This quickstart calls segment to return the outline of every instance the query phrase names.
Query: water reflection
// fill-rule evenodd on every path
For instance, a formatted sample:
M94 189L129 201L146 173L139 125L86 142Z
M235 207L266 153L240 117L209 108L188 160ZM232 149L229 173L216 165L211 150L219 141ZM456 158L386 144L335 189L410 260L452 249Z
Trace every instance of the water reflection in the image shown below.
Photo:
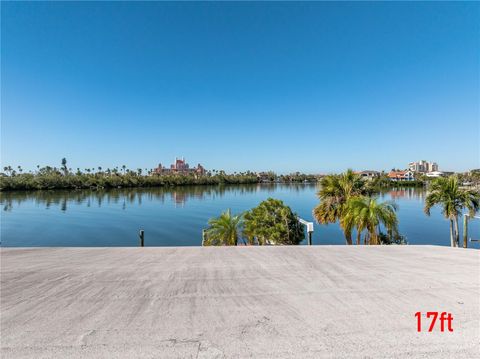
M230 207L235 214L252 208L268 197L280 198L305 220L313 221L312 210L318 203L317 186L309 184L255 184L251 185L201 186L189 186L170 188L155 188L96 190L20 192L0 192L0 204L3 208L1 218L1 245L6 247L55 246L138 246L138 230L144 228L148 246L178 246L201 245L201 232L208 224L208 220ZM432 244L449 245L449 224L436 206L429 217L423 211L425 193L423 188L393 188L379 194L381 200L394 200L399 206L398 214L400 233L406 236L410 244ZM322 225L314 223L313 244L345 244L344 236L338 224ZM480 232L480 221L476 220L469 223L471 236L477 239Z
M162 202L170 201L176 206L183 207L189 200L193 199L202 201L207 198L221 198L228 194L235 193L241 195L250 194L261 191L273 194L278 190L287 188L291 191L298 192L303 191L307 188L315 188L314 184L250 184L246 185L192 186L187 186L171 188L162 187L148 188L126 188L102 190L72 190L36 191L16 191L0 193L0 203L4 211L11 211L18 207L25 202L32 202L37 206L41 205L48 209L57 205L61 211L67 211L69 204L102 207L102 204L121 204L121 208L125 210L130 205L141 206L143 200Z
M393 188L388 190L385 194L389 193L388 194L391 198L392 200L405 199L417 199L424 200L425 196L426 196L426 192L424 188L412 187L406 187L404 188Z

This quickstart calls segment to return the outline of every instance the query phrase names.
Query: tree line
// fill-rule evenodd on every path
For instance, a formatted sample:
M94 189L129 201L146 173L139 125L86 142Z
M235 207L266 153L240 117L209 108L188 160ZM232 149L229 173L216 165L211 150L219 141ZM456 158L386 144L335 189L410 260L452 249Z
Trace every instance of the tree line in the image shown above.
M128 169L125 165L111 169L99 167L95 168L74 169L67 167L67 160L63 157L60 168L48 166L42 167L38 165L36 171L25 172L20 165L15 168L6 165L0 175L0 191L17 190L42 190L65 189L112 188L154 187L194 185L243 184L270 182L292 183L309 182L316 182L318 176L302 174L298 172L287 175L277 175L272 172L264 172L256 173L249 171L228 174L222 170L216 170L208 171L202 175L195 173L156 174L154 170L139 168L135 170Z

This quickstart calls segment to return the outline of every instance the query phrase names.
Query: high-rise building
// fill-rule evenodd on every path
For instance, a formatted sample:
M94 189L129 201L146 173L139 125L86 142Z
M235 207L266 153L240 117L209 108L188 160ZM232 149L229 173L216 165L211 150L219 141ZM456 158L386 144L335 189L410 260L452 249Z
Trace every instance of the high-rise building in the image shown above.
M420 160L422 161L415 162L411 162L408 167L410 171L421 173L426 173L431 172L438 171L438 164L435 162L428 162L424 160Z
M434 172L438 171L438 164L434 162L429 162L428 165L428 172Z

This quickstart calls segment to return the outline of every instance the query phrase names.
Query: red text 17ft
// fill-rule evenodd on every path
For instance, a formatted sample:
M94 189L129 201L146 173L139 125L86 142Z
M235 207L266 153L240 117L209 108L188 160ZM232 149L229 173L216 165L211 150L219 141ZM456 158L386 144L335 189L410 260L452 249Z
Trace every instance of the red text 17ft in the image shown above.
M426 318L430 320L430 324L427 332L432 332L435 327L440 327L440 332L444 332L446 329L450 332L453 332L452 324L453 318L452 313L442 312L443 313L435 312L426 312ZM422 331L422 321L421 312L415 312L415 316L417 319L417 331L420 332ZM438 319L439 324L436 325Z

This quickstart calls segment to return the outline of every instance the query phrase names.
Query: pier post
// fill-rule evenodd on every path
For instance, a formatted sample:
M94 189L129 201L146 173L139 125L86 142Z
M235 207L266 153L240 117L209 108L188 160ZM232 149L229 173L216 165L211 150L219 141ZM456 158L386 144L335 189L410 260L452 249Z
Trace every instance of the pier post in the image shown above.
M140 240L140 246L143 247L144 247L144 230L140 230L139 234Z
M202 229L202 245L203 247L206 240L206 229Z
M308 245L310 245L311 247L312 243L312 232L309 231L308 234Z
M463 247L466 248L467 248L468 242L468 215L466 214L464 214L463 223Z

